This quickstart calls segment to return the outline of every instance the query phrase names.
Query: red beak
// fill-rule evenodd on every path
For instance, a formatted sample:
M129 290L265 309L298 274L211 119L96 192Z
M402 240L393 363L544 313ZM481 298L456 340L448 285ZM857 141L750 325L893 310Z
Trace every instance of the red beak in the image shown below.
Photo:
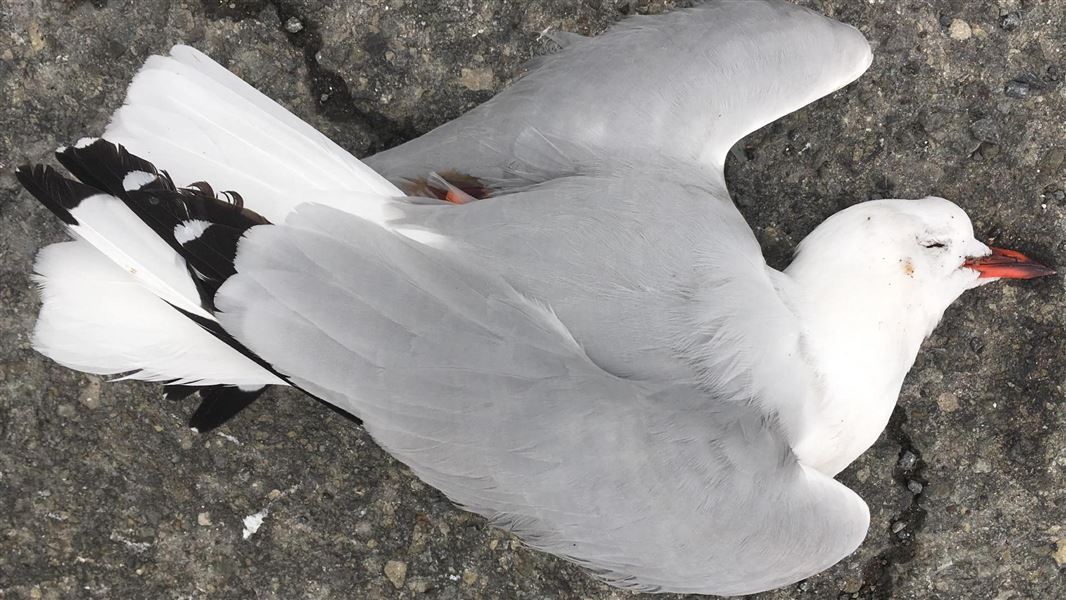
M962 265L980 272L979 278L1031 279L1055 274L1056 271L1031 259L1017 251L991 247L992 254L983 257L969 258Z

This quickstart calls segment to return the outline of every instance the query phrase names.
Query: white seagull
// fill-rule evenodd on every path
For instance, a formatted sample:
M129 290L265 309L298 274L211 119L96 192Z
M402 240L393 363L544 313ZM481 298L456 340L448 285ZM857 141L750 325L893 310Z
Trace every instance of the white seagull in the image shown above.
M727 152L740 137L855 80L872 62L868 44L858 30L782 1L718 1L660 16L628 19L597 38L561 37L564 46L491 101L420 138L361 162L202 54L184 45L147 61L101 139L84 139L56 154L77 182L41 165L19 170L22 184L68 225L76 240L46 247L35 265L44 300L32 342L37 350L74 370L164 382L171 397L202 393L194 424L214 427L252 400L267 385L290 385L361 419L376 442L456 503L519 535L530 546L578 562L614 585L648 591L747 594L786 585L821 571L851 553L864 539L870 518L865 502L832 477L870 446L885 426L920 345L960 293L999 278L1030 278L1052 272L1020 254L983 245L962 208L942 198L861 202L832 216L802 241L786 270L770 269L751 230L729 198L722 171Z

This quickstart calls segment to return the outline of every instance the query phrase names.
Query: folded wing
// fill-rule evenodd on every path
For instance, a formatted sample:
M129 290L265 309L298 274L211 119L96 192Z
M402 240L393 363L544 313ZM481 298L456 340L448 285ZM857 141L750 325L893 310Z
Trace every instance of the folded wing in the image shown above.
M457 503L517 533L533 546L577 561L618 585L649 590L734 594L754 592L795 581L824 569L852 551L864 537L868 521L866 505L847 488L798 464L769 415L743 402L719 402L694 387L676 384L648 385L614 377L594 365L549 308L519 294L500 277L474 269L447 255L335 209L305 204L284 225L252 227L239 247L235 275L222 286L215 300L223 327L299 386L362 419L377 442Z

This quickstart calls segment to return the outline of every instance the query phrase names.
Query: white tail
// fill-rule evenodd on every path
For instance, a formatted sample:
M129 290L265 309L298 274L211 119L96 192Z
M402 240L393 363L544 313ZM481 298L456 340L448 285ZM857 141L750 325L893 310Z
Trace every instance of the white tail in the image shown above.
M152 56L132 82L124 105L114 116L103 137L124 146L144 160L102 142L86 139L70 149L60 149L59 158L85 185L70 181L43 167L20 171L19 178L27 188L66 223L78 241L52 245L41 251L35 266L44 301L34 335L34 348L65 366L95 374L114 374L177 385L258 387L286 382L232 341L211 333L216 322L178 249L196 237L188 228L180 228L180 241L138 210L133 195L168 182L150 162L165 170L179 187L207 180L217 189L238 191L247 208L270 221L280 222L314 190L315 201L383 222L388 199L403 194L393 185L317 131L193 48L176 45L167 57Z
M128 378L188 385L226 384L247 387L273 384L286 385L279 378L215 337L151 292L142 282L83 240L48 245L39 254L35 265L36 279L42 290L43 304L33 336L33 348L62 365L80 371L103 375L126 374Z

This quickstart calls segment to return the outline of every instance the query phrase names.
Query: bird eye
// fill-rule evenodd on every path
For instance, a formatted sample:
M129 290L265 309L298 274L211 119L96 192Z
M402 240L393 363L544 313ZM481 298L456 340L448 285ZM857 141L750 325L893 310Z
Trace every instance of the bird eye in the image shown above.
M944 248L945 244L941 242L937 242L924 242L922 245L926 248Z

